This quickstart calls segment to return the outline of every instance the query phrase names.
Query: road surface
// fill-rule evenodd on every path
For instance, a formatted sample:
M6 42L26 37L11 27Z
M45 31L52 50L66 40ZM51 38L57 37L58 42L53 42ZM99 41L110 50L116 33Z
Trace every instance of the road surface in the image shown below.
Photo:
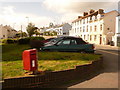
M100 53L103 54L103 58L104 62L103 65L104 63L104 68L100 74L94 77L93 78L80 83L78 83L78 84L67 87L68 89L69 90L71 88L118 88L118 48L110 46L96 46L96 53Z

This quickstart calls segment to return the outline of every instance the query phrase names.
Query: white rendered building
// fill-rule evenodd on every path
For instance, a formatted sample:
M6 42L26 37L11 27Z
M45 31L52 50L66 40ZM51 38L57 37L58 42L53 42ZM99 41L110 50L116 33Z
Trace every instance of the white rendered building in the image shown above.
M82 38L86 41L90 43L99 44L100 44L104 45L109 44L110 41L112 41L112 36L116 35L115 34L115 29L116 23L115 25L116 20L117 19L115 19L118 14L118 12L117 11L113 11L106 13L105 14L103 9L99 9L98 11L92 10L89 11L89 14L88 12L84 12L83 15L84 16L78 16L78 18L72 22L72 30L70 32L70 36L78 36Z
M116 46L120 46L120 16L119 14L116 18L116 30L114 38L113 36L114 45Z

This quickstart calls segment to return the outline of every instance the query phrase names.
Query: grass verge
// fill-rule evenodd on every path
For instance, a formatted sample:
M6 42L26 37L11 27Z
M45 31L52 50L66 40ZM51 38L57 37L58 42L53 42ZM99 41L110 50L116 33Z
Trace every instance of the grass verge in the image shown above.
M100 56L99 55L89 54L72 53L70 52L38 52L38 69L41 71L56 71L70 69L74 68L77 65L81 65L90 63L91 61L99 59ZM0 63L2 63L2 78L7 78L11 77L24 76L25 74L25 70L23 70L22 57L22 52L27 49L30 49L29 45L20 45L14 44L11 44L7 45L3 45L2 62L1 61Z

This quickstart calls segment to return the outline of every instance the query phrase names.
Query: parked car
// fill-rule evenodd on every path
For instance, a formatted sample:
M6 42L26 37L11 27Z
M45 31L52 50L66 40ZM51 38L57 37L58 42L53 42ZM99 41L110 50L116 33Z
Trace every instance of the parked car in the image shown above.
M54 38L48 38L50 39L43 40L42 43L46 43L52 40L52 39L56 39Z
M93 44L89 44L85 42L82 38L72 37L60 37L62 38L58 38L56 39L60 39L54 43L50 43L45 45L46 46L41 47L40 50L45 51L78 51L82 53L94 53L95 49L94 51L94 45Z

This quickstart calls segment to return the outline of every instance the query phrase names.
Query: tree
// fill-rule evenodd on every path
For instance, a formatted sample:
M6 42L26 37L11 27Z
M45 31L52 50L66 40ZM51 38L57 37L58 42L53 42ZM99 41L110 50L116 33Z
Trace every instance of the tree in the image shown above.
M49 34L52 36L54 36L58 34L56 33L58 32L54 31Z
M53 22L49 23L49 27L53 27L55 25L52 23Z
M36 29L34 32L35 35L36 33L36 37L38 35L40 35L40 31L39 33Z
M27 37L27 33L25 32L20 32L22 33L18 33L14 36L18 38L23 37Z
M31 23L29 23L26 29L27 29L27 31L30 38L34 33L35 35L35 30L39 28L35 27L35 25Z

